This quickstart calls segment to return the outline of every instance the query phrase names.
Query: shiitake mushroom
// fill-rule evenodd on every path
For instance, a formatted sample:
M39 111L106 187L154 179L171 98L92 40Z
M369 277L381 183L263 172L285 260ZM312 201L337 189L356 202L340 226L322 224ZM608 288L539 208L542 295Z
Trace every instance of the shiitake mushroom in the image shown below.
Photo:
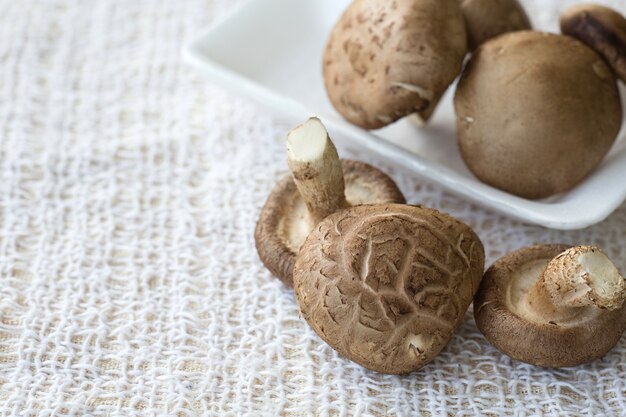
M308 121L292 130L287 137L287 154L291 175L286 177L275 186L261 211L255 230L255 241L258 254L265 266L288 287L293 286L292 276L294 263L299 249L308 234L318 222L328 215L340 209L360 204L385 203L404 203L405 199L393 180L383 172L368 164L357 161L339 159L337 151L321 121L317 118L310 118Z
M429 363L446 345L459 325L480 283L484 265L484 249L480 240L470 227L449 215L432 209L397 204L359 206L336 212L320 222L308 236L297 257L294 272L294 289L302 315L320 337L343 356L371 370L391 374L402 374L414 371Z
M589 47L572 37L531 31L521 31L506 34L488 41L475 52L463 73L456 92L455 103L458 142L462 156L467 166L481 181L519 196L533 199L546 197L569 190L578 184L602 161L614 142L622 124L622 109L616 80L611 70L601 57Z
M383 127L411 114L418 116L424 122L429 119L443 94L460 72L467 49L467 36L463 17L457 0L404 0L400 1L354 0L333 28L327 43L323 59L324 82L329 99L337 111L349 122L366 129L375 129Z

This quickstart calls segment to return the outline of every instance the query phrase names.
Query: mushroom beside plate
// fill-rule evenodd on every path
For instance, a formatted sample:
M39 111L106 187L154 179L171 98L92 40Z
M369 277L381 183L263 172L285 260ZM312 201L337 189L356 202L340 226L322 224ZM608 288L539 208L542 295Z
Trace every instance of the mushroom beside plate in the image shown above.
M322 77L322 57L326 41L334 24L351 1L347 0L250 0L245 2L229 16L203 32L185 46L183 54L186 61L216 84L271 108L292 123L315 114L323 119L338 146L359 153L369 153L415 173L416 181L423 179L432 182L461 197L516 219L556 229L580 229L602 221L626 199L626 131L623 127L614 146L602 163L585 181L569 192L541 200L527 200L496 189L481 182L472 175L461 159L455 136L455 121L452 99L456 85L451 86L442 99L433 117L426 127L420 129L406 119L377 131L367 131L349 124L333 109L326 95ZM620 85L624 110L626 108L626 89Z

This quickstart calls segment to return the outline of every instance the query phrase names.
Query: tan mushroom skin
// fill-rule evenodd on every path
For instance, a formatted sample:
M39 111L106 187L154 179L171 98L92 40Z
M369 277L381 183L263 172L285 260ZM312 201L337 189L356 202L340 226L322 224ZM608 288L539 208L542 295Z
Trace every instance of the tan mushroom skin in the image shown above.
M434 210L412 206L392 204L360 206L338 212L321 221L307 238L297 258L294 275L296 297L303 316L320 337L343 356L369 369L383 373L402 374L416 370L428 363L443 349L462 320L481 279L484 262L484 249L480 240L469 227L448 215Z
M493 38L502 34L510 32L531 29L531 23L526 13L517 0L459 0L467 28L469 49L473 50L489 39Z
M618 12L607 7L593 4L575 5L564 12L560 20L561 31L566 34L582 41L603 56L621 80L626 82L626 18Z
M416 113L425 121L429 119L443 93L460 72L467 47L465 26L457 0L408 0L398 1L354 0L333 29L328 40L323 59L323 70L325 86L330 100L339 113L350 122L366 129L380 128L408 115Z
M569 190L582 181L602 161L614 142L622 124L622 110L616 79L602 58L586 45L568 36L528 31L520 31L506 34L488 41L475 52L460 80L455 97L457 133L461 154L468 168L482 181L495 187L519 196L533 199L546 197Z
M291 132L288 139L288 161L292 174L278 183L270 194L262 210L256 225L255 236L256 247L260 258L267 268L287 285L293 286L292 277L296 254L308 234L320 220L339 209L362 204L383 203L404 203L405 199L395 183L390 177L372 166L362 162L346 160L340 162L336 149L323 125L319 119L313 118Z
M585 246L571 248L565 245L539 245L522 249L505 256L488 269L474 301L474 311L477 326L489 341L500 350L515 359L537 365L548 367L558 367L579 365L601 357L614 347L626 328L625 282L613 264L598 248Z

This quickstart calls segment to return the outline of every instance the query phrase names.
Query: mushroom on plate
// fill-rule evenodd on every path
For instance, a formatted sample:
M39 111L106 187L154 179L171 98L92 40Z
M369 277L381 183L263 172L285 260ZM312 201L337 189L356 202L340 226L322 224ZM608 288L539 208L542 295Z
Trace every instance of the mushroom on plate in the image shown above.
M292 286L292 274L297 252L308 234L319 221L339 209L361 204L384 203L405 203L405 198L391 178L379 170L362 162L346 160L340 161L337 151L321 121L317 118L312 118L290 132L287 138L288 162L292 175L285 178L276 185L269 196L262 210L256 226L255 235L256 247L261 260L268 269L288 286Z
M506 34L490 40L477 49L463 73L456 92L455 102L457 133L461 154L467 166L481 181L500 189L522 197L535 199L546 197L569 190L581 182L602 161L614 142L622 124L622 111L617 82L611 70L600 56L582 42L568 36L528 31L521 31Z
M600 358L615 346L626 327L626 286L616 267L600 249L591 246L539 245L521 249L502 257L487 270L474 301L474 311L476 323L479 329L494 346L514 359L540 366L551 367L575 366Z
M323 57L323 71L325 87L331 102L337 111L350 122L366 129L375 129L383 127L411 114L417 114L424 122L429 119L444 92L460 72L467 49L466 31L458 0L404 0L400 1L354 0L331 31Z
M489 39L493 38L502 34L509 32L531 29L531 23L526 13L517 0L459 0L467 28L469 49L472 51Z
M481 241L471 228L450 216L432 209L396 204L358 206L337 212L321 221L308 236L298 255L294 271L294 284L296 296L302 315L320 337L343 356L369 369L383 373L400 374L412 372L429 363L445 346L460 323L480 283L484 264L484 250Z
M621 80L626 82L626 19L622 14L608 7L592 4L575 5L565 11L561 16L560 22L561 30L564 34L577 38L588 45L606 59L609 64Z

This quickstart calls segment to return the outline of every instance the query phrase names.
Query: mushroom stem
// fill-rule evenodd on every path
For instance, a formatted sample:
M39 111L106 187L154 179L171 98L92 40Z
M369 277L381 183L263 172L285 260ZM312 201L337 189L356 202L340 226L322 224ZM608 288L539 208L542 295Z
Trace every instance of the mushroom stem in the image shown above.
M336 148L330 139L327 131L321 121L317 118L311 118L303 124L297 127L288 134L287 143L288 164L299 192L305 202L312 220L316 223L338 210L349 206L345 197L345 187L342 166Z
M588 246L578 246L569 249L552 259L543 272L541 277L531 289L528 294L528 300L535 312L555 320L575 315L582 308L593 307L601 309L614 310L621 307L626 299L626 288L625 281L609 258L596 247Z

